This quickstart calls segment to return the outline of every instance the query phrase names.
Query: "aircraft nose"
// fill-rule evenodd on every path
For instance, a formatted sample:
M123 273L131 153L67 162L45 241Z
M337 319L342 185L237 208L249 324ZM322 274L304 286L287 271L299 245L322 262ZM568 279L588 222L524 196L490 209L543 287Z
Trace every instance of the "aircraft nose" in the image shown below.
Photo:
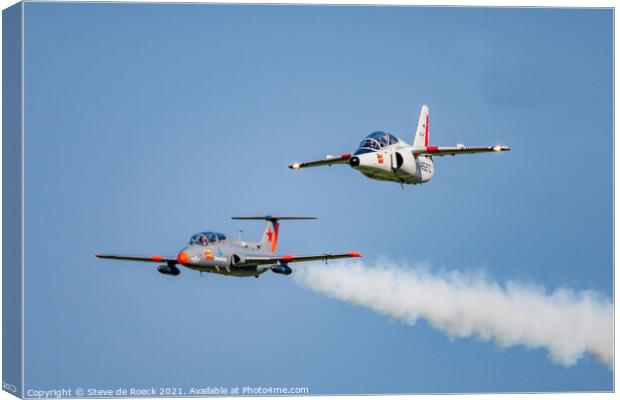
M360 161L359 157L354 156L349 158L349 162L350 166L355 167L359 166L360 162Z
M189 255L184 251L182 251L178 253L177 259L178 263L182 264L183 265L187 265L187 264L189 260Z

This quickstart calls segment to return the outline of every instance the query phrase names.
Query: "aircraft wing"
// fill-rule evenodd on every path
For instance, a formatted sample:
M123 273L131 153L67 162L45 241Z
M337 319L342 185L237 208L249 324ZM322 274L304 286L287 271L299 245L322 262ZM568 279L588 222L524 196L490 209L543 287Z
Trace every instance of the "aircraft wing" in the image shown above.
M497 145L493 146L485 146L469 147L461 145L455 146L426 146L425 148L413 149L412 152L415 155L425 155L442 156L447 155L468 154L491 152L511 151L511 147Z
M141 256L121 255L101 254L97 253L96 257L105 259L124 260L132 261L151 262L166 262L166 263L170 262L177 263L176 257L167 257L158 255L148 256Z
M311 167L323 166L327 165L330 166L334 164L346 164L351 156L352 154L349 153L338 156L327 156L325 159L299 163L299 161L288 166L292 169L297 169Z
M264 264L272 264L296 262L320 261L324 260L345 258L362 257L361 253L355 252L349 252L347 253L321 254L309 255L303 255L295 256L291 255L277 256L269 257L271 256L250 256L245 259L244 264L255 264L259 265Z

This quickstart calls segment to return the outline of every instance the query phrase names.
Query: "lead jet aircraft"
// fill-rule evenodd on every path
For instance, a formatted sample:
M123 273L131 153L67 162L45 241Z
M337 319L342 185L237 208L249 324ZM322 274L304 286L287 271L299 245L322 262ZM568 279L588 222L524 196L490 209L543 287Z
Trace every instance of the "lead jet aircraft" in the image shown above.
M242 277L253 276L257 277L268 270L278 274L289 275L293 272L288 263L302 262L357 257L363 257L359 252L336 253L332 254L292 255L276 255L279 233L279 220L298 220L317 219L313 217L273 216L245 216L231 218L238 220L263 220L267 221L261 240L254 243L241 240L230 240L224 234L217 232L201 232L192 236L188 245L181 250L176 257L170 257L158 255L146 256L141 256L106 254L97 253L96 257L106 259L164 263L157 268L160 273L175 276L180 274L178 264L193 270Z
M296 170L302 168L341 164L348 164L366 176L372 179L397 182L401 184L421 184L429 181L434 176L434 165L433 156L439 156L476 153L509 151L510 147L497 145L491 146L469 147L459 143L455 146L429 146L429 108L423 104L421 111L419 121L412 145L387 132L379 131L372 133L365 138L353 154L348 153L340 156L329 156L321 160L290 164L289 168Z

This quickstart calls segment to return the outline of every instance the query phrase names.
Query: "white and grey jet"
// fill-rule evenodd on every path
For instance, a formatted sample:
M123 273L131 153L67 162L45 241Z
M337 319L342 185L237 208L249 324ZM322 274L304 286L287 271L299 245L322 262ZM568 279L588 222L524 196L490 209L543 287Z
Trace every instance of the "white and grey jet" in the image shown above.
M412 145L409 144L390 133L379 131L371 133L361 143L359 147L353 154L349 153L338 156L329 156L321 160L290 164L289 168L296 170L302 168L341 164L348 164L366 176L372 179L397 182L403 184L421 184L429 181L434 176L434 165L433 156L509 151L510 147L498 145L488 146L470 147L460 144L453 146L429 146L429 108L423 104L421 111L419 121Z
M239 277L256 277L269 270L277 274L290 275L293 271L289 263L316 261L356 257L363 257L359 252L327 253L300 255L287 254L283 255L276 254L279 236L279 220L299 220L316 219L312 217L284 216L261 216L232 217L239 220L266 220L266 225L263 234L259 242L252 242L230 239L222 233L209 231L197 233L191 237L188 245L181 249L176 256L148 255L144 256L134 255L104 254L97 253L96 257L105 259L162 263L157 269L160 273L175 276L180 274L180 270L176 265L181 265L189 269L199 271Z

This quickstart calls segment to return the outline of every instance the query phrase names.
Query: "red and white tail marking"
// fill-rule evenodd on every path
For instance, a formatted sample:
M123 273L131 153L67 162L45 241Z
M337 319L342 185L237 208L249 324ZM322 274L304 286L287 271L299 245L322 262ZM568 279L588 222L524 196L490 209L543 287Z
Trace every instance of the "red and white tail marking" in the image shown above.
M268 220L266 224L265 228L261 242L264 243L264 246L269 248L271 252L275 252L277 248L279 229L279 222L272 220Z
M412 143L414 147L427 147L429 140L429 110L427 106L423 105L421 109L419 120L414 139Z
M277 247L278 238L279 224L278 222L275 222L274 227L274 236L272 241L271 242L271 251L274 252L276 251Z
M266 225L263 234L259 243L260 247L264 249L268 249L272 252L275 252L277 248L279 236L279 220L305 220L316 219L315 217L297 216L275 216L268 215L264 216L242 216L232 217L232 219L239 220L266 220Z
M425 147L428 146L429 138L429 117L428 110L426 116L425 134Z

